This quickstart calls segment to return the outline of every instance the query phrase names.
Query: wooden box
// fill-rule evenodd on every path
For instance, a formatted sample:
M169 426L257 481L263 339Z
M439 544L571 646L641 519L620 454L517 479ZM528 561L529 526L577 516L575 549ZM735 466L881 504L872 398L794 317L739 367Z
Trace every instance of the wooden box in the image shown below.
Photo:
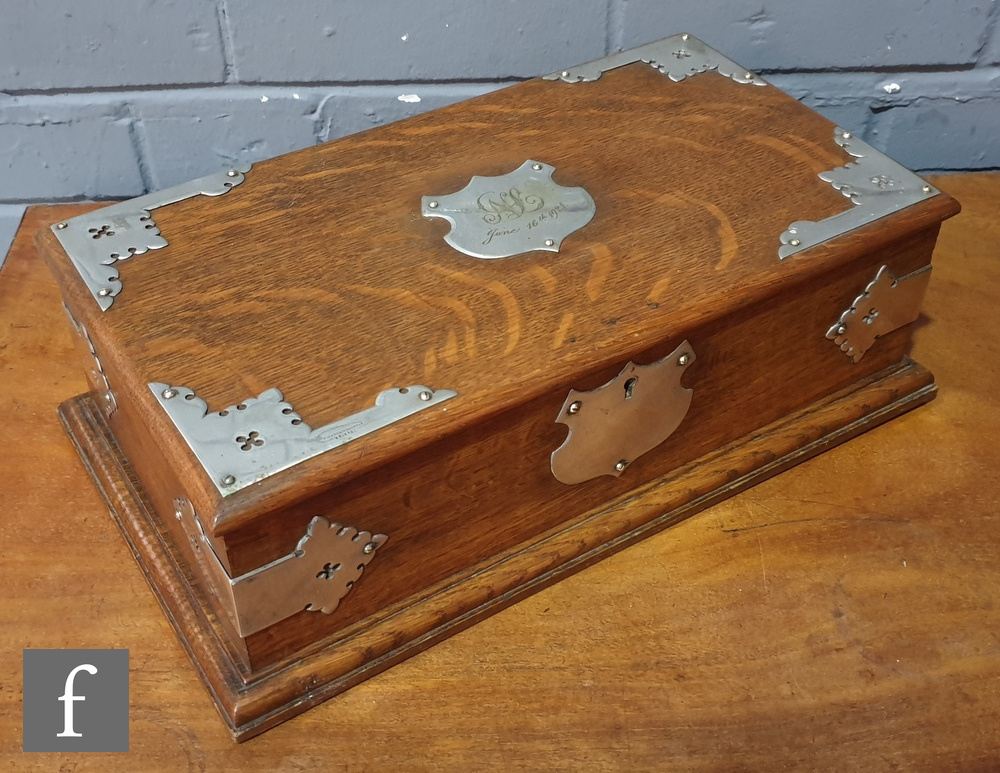
M933 377L906 357L940 222L959 211L956 203L897 164L690 36L681 35L359 135L95 211L44 230L38 245L59 281L89 369L93 391L62 406L63 421L235 737L251 737L577 569L934 396Z

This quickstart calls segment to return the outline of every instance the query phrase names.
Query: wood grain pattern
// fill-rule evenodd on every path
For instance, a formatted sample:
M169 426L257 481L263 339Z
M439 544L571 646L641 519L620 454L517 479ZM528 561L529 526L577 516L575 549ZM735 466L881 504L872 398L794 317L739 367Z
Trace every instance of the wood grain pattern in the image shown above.
M244 741L300 713L540 589L698 511L931 399L937 389L929 372L909 361L884 371L690 463L667 478L633 490L616 500L593 509L567 528L554 527L500 559L496 555L432 586L426 593L371 610L365 618L332 638L300 640L279 668L261 668L255 662L249 674L234 646L232 631L214 615L210 596L190 573L191 558L177 546L143 494L97 403L87 395L61 405L60 416L111 512L235 738Z
M900 362L909 338L906 329L885 337L860 365L850 362L823 336L884 262L900 277L929 263L938 221L956 209L945 194L789 261L776 260L777 235L795 218L824 216L852 206L815 174L845 162L828 122L774 89L742 86L714 73L677 84L638 64L581 87L535 81L441 112L262 164L240 186L218 200L192 199L153 213L171 244L121 266L125 287L108 314L74 296L64 261L49 253L69 292L71 309L84 316L121 406L109 424L151 502L207 589L217 581L195 536L171 516L177 497L190 499L231 576L242 575L292 552L314 516L389 535L391 540L333 616L304 611L233 644L256 675L403 604L509 556L539 536L586 518L588 512L846 386ZM416 383L458 390L459 398L298 465L221 500L148 390L148 380L190 386L217 410L276 385L313 427L367 407L382 389ZM629 360L655 362L687 338L699 357L684 379L695 394L691 411L671 441L632 463L626 475L566 487L549 471L549 456L566 435L554 420L569 389L590 389L608 381ZM414 209L422 194L454 190L475 173L499 173L522 164L520 154L552 161L568 184L584 182L600 205L593 223L560 254L536 253L505 261L474 261L444 244L440 226ZM763 189L777 180L801 183L802 196L790 197ZM219 402L212 384L238 383L244 391ZM312 409L318 397L340 407L332 416ZM568 144L562 126L574 127L578 140ZM186 280L163 282L178 270Z
M931 227L955 210L947 196L936 196L896 217L780 264L775 258L778 236L795 218L828 216L851 205L815 175L850 160L832 141L833 125L776 89L742 86L711 72L676 84L642 64L610 72L595 83L574 85L533 81L408 121L260 164L240 187L219 199L194 199L155 211L155 220L171 245L121 264L124 291L107 314L98 313L48 232L40 239L76 315L88 326L121 390L150 434L143 445L160 442L189 487L193 504L217 535L272 514L544 394L566 393L578 376L619 365L651 346L755 304L826 270ZM276 385L309 423L316 427L368 407L379 391L405 382L457 389L461 399L327 453L221 501L146 389L149 380L185 384L220 409ZM461 189L472 175L506 173L531 156L554 164L558 182L585 185L599 204L593 223L566 241L560 254L534 253L505 261L476 261L449 248L441 237L447 224L419 216L420 196Z
M461 433L287 510L264 525L258 521L224 537L235 571L248 571L292 550L313 515L322 514L391 535L366 577L343 601L334 616L301 613L247 639L248 655L254 668L263 667L406 598L417 598L441 580L470 575L481 561L496 560L545 531L575 522L596 505L622 497L644 482L674 476L680 467L863 377L900 362L908 343L909 329L885 337L856 365L823 336L844 306L875 274L868 260L827 275L813 287L758 309L747 309L687 335L699 357L684 378L695 393L686 419L666 443L633 463L621 478L602 477L574 487L559 483L550 473L548 457L565 437L566 428L554 422L566 393L553 393ZM928 263L934 235L922 234L900 245L888 261L911 270ZM612 369L579 377L583 389L606 383L622 366L617 362ZM666 355L679 341L671 341L639 355L638 362L653 362Z
M0 275L0 447L17 452L3 456L4 576L9 591L0 598L0 685L0 764L18 770L253 770L472 769L746 769L987 770L1000 766L1000 664L994 632L1000 629L1000 587L995 570L1000 464L993 439L1000 431L996 392L1000 337L991 319L1000 297L1000 235L993 205L1000 195L1000 174L983 174L932 179L964 204L963 214L944 225L912 354L933 369L942 393L934 402L588 568L247 744L233 745L55 418L58 402L87 388L55 287L34 254L31 235L43 224L67 217L80 208L31 209ZM20 752L20 649L24 647L129 647L132 667L131 753L125 755L25 755Z

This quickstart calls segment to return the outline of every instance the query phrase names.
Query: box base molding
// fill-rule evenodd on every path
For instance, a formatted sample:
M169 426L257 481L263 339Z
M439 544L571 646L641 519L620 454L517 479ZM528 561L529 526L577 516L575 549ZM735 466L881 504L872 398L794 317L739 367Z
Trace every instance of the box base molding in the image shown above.
M177 547L149 503L91 394L78 396L60 405L59 416L175 631L236 741L246 740L322 702L525 597L703 509L934 398L937 388L929 371L908 359L742 438L675 471L669 478L641 485L624 496L590 512L567 527L544 535L505 557L494 559L457 579L450 580L312 647L300 658L251 674L240 660L203 592L195 585Z

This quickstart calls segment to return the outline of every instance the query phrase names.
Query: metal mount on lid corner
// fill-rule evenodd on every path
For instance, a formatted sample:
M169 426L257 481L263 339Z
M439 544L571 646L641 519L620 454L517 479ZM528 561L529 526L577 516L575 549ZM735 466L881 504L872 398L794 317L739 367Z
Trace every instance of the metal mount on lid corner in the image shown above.
M283 470L457 396L457 392L445 389L434 390L421 385L386 390L379 393L373 406L333 423L314 429L304 422L278 389L269 389L254 397L216 412L209 411L208 404L188 388L153 381L148 387L222 495L227 496Z
M853 206L849 209L818 221L795 221L780 236L779 259L784 259L941 193L917 175L844 129L837 127L834 132L834 142L854 158L845 165L822 173L818 177L849 198Z
M168 241L160 232L151 215L151 210L201 195L212 197L223 195L243 182L252 165L247 163L164 190L150 193L57 223L50 227L101 309L106 312L123 289L116 263L168 245Z
M567 83L594 82L605 72L639 62L648 64L671 80L677 82L694 75L714 71L738 83L760 86L768 85L763 78L733 61L702 41L687 33L682 33L613 54L597 60L543 76L547 80L560 80Z

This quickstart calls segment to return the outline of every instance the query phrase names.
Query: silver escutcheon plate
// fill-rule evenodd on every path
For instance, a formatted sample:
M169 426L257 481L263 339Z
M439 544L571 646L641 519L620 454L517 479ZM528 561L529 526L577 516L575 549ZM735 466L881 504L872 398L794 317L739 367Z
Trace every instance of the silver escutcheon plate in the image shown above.
M421 385L385 390L378 395L373 406L336 422L314 429L304 422L278 389L268 389L256 397L217 412L209 412L208 404L187 387L154 382L148 385L155 397L213 481L221 495L228 495L312 457L338 447L457 396L457 392L449 390L433 390Z
M377 534L332 522L322 516L314 516L293 552L248 573L232 578L224 568L189 501L179 497L174 500L175 516L182 523L196 553L205 557L203 565L212 578L215 594L240 636L246 637L304 610L331 614L361 578L365 569L388 538L386 534Z
M834 134L834 141L855 159L844 166L821 173L818 178L829 183L851 201L854 207L819 221L795 221L780 236L779 258L783 259L938 194L938 190L912 172L838 126Z
M603 475L620 476L637 458L663 443L679 426L688 412L694 391L680 386L682 375L696 357L689 342L685 341L666 357L648 365L627 364L618 376L602 386L588 392L570 391L556 419L570 428L565 442L551 454L551 470L556 479L565 484L581 483Z
M588 223L595 215L596 205L589 193L581 187L564 187L552 180L553 166L529 159L513 172L496 177L474 176L465 188L453 194L422 197L422 213L425 217L446 219L453 227L444 237L446 242L460 252L476 258L489 259L505 258L536 250L557 252L565 238Z
M859 362L878 337L887 334L916 320L919 315L931 274L931 265L925 266L897 280L887 266L883 265L874 278L828 331L826 337L834 342L855 363Z
M154 209L200 195L219 196L240 185L251 168L249 163L161 191L154 192L52 225L52 230L101 309L107 312L122 289L119 273L114 264L140 254L167 246L168 242L160 233L150 213Z

